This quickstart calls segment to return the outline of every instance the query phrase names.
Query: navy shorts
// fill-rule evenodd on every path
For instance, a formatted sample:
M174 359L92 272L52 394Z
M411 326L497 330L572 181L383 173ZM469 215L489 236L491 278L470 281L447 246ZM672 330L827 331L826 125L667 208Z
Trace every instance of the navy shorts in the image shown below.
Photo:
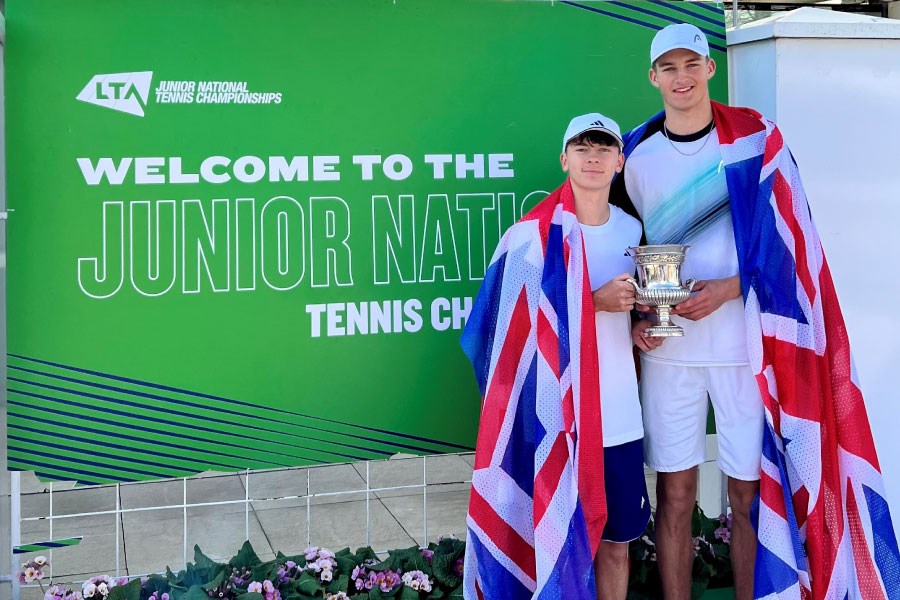
M606 525L601 537L605 541L625 543L639 538L644 532L649 521L651 511L644 472L643 439L638 439L620 445L604 448L604 456L605 484L608 518Z

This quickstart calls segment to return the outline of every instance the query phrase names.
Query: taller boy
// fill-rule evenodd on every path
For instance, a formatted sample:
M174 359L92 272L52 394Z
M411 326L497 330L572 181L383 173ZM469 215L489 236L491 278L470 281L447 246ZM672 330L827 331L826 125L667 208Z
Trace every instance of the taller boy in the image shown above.
M661 29L651 44L650 82L661 91L666 117L655 122L634 142L622 180L630 198L643 221L648 244L690 244L682 274L697 279L694 296L674 309L675 320L686 330L682 338L644 338L643 332L652 322L643 319L634 326L634 340L642 351L641 389L645 424L645 453L647 465L658 471L657 537L659 564L664 586L672 599L689 598L693 543L691 537L691 517L697 493L697 467L705 458L707 394L714 405L719 444L718 464L728 478L728 492L733 513L732 554L738 600L751 598L756 537L750 523L750 505L758 489L764 408L749 364L738 263L727 187L707 83L717 71L704 34L694 25L680 24Z
M726 476L733 515L732 555L737 598L881 598L900 597L900 561L863 400L853 372L848 339L828 267L805 198L797 167L777 127L754 111L710 102L708 82L717 72L704 33L694 25L678 24L661 29L651 44L650 82L660 90L665 110L625 136L626 166L616 188L624 186L643 222L648 243L691 244L682 273L700 280L691 299L675 307L675 319L686 329L684 338L655 339L642 337L649 321L638 321L632 332L641 351L646 461L658 471L657 545L666 598L689 598L692 551L690 521L697 485L696 465L703 461L707 394L714 404L719 443L718 463ZM750 504L760 489L758 538L750 523Z

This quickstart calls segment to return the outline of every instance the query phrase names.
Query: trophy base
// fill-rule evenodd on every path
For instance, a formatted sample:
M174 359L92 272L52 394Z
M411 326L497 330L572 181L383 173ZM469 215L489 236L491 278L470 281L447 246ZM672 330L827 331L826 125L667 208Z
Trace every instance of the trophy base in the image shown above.
M656 325L646 329L643 334L647 337L680 337L684 336L684 332L683 328L677 325Z

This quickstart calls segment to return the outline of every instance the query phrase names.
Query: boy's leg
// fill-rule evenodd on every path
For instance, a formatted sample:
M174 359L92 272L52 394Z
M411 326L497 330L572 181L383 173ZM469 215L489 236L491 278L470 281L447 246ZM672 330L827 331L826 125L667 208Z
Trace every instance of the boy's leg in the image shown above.
M644 473L643 440L639 439L619 445L604 448L604 478L607 500L607 523L602 534L598 552L594 559L595 577L599 600L624 600L627 593L629 570L628 543L644 534L650 515L650 508Z
M598 600L624 600L627 596L629 573L628 543L609 542L601 540L597 555L594 560L595 576Z
M691 530L691 519L697 495L697 466L689 469L675 472L659 472L657 476L657 503L655 527L658 564L663 588L666 600L686 600L690 599L692 565L694 557Z
M728 494L733 516L732 523L731 554L735 580L736 600L750 600L753 596L753 584L756 547L756 534L750 521L750 507L758 491L764 420L764 410L757 382L749 366L734 367L709 368L710 393L715 412L719 451L719 466L723 473L728 476Z
M692 563L694 558L691 534L691 518L697 495L697 467L705 458L705 438L708 401L706 376L701 368L672 365L643 359L640 387L645 431L645 447L648 466L657 471L656 539L658 563L667 600L687 600L690 596Z
M754 596L754 568L757 543L757 536L750 519L750 507L759 489L759 481L743 481L728 477L728 492L732 513L731 558L735 584L735 600L751 600Z

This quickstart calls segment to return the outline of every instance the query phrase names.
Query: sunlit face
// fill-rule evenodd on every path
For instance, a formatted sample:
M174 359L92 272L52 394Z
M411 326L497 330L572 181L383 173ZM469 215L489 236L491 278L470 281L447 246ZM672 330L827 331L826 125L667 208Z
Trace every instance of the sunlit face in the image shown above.
M624 162L624 157L617 144L612 146L595 144L586 141L570 143L560 158L562 168L568 175L574 187L586 190L597 190L609 187L615 174L622 170Z
M660 56L649 73L651 84L660 89L664 103L667 107L677 110L687 111L709 99L708 82L714 75L716 67L714 61L687 49L674 49Z

